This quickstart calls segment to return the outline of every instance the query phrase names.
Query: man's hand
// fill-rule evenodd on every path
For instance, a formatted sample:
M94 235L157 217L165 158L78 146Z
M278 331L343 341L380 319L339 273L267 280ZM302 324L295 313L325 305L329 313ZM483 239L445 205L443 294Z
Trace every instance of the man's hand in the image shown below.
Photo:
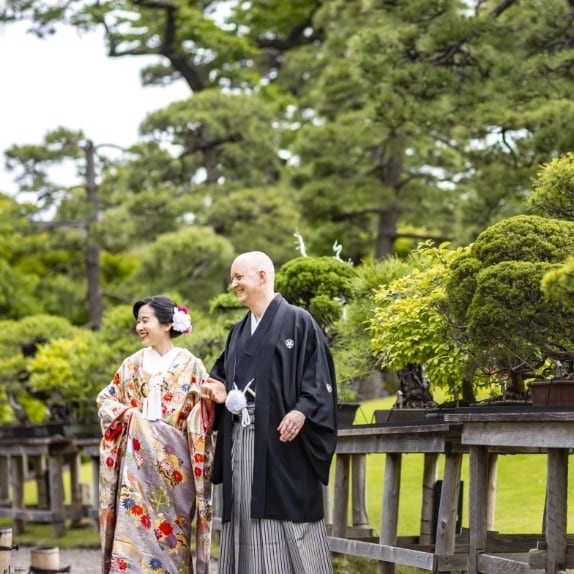
M281 442L288 442L294 440L301 430L305 422L305 415L300 411L296 410L292 410L285 415L277 429L280 434L279 438Z
M224 384L218 380L208 377L206 381L202 383L200 388L201 392L201 397L212 401L216 403L223 404L225 401L227 396L227 392Z

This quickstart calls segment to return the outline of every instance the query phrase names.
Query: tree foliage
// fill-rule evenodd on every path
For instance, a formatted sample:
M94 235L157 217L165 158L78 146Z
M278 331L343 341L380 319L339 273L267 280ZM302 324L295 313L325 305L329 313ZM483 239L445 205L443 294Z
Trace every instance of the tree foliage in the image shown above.
M530 213L545 217L556 218L574 221L574 153L570 152L543 165L539 170L533 185L533 192L528 198Z
M276 289L291 303L307 309L313 316L325 333L329 337L334 325L341 317L344 305L350 294L350 280L356 275L353 266L334 257L319 257L301 256L286 262L278 271L276 279Z
M403 325L410 347L399 351L399 324L393 340L377 349L381 364L399 366L402 353L431 369L441 385L453 386L456 376L442 372L436 358L463 353L468 360L462 376L470 376L483 351L466 352L469 343L502 341L502 326L519 304L519 284L536 319L532 324L525 317L518 330L543 325L549 302L567 308L571 269L563 254L571 249L569 223L546 219L519 219L534 176L538 174L528 208L532 215L571 220L571 153L574 148L572 82L574 7L566 0L481 1L413 0L350 2L346 0L162 1L7 0L0 10L0 22L26 20L33 32L49 40L61 24L103 33L110 58L147 56L141 83L156 86L184 80L191 97L152 112L142 121L138 140L122 155L104 155L104 145L78 130L55 126L40 143L12 147L5 156L21 187L16 199L0 197L0 309L6 318L18 320L40 313L64 316L72 326L101 327L96 339L75 332L42 353L34 381L49 377L51 362L66 361L60 382L66 387L65 373L80 372L85 345L115 344L109 321L122 323L125 305L139 296L168 291L197 309L206 333L197 343L211 358L229 320L227 314L209 314L210 301L225 299L230 261L240 250L263 249L280 265L293 259L292 233L301 228L318 262L339 241L354 264L353 275L365 264L363 277L332 277L321 268L290 273L281 287L329 326L332 343L365 340L364 324L373 308L374 271L364 262L389 259L389 268L380 272L382 290L391 288L406 296L375 302L382 318L389 310L407 319ZM501 373L543 360L528 349L514 348ZM67 164L77 176L71 184L55 181L53 166ZM112 364L134 341L122 332L114 355L102 354ZM453 256L438 245L464 246L476 240L469 254ZM418 351L414 344L416 320L430 325ZM448 281L448 299L458 322L449 324L441 282ZM300 289L304 278L313 288L300 300L289 289ZM344 361L343 380L353 380L351 361ZM549 329L555 349L569 342ZM411 257L407 253L420 241L432 241ZM343 321L338 296L346 300L347 322ZM357 363L357 373L372 365L370 357ZM101 317L94 319L94 297L102 304ZM507 306L493 312L496 292ZM488 312L492 310L494 338L489 340ZM536 282L544 278L545 299ZM438 333L448 342L440 348Z
M30 315L20 320L8 320L0 321L0 395L2 404L10 405L11 409L3 409L1 413L5 421L15 418L21 422L42 421L50 416L46 406L50 393L42 392L35 389L31 382L32 371L31 366L35 356L42 347L51 341L59 339L71 339L83 331L79 328L73 326L65 318L45 315Z
M447 305L446 285L450 276L450 265L465 254L465 250L461 248L453 250L446 245L435 247L428 244L420 246L408 259L408 267L400 275L378 288L375 293L375 309L370 325L372 352L381 366L399 371L414 365L424 366L424 373L433 388L448 389L454 396L462 387L467 350L453 326Z
M523 396L525 389L524 378L539 376L547 358L553 355L553 350L571 349L574 342L570 327L574 317L564 312L556 303L544 296L541 286L543 276L563 263L574 247L574 227L571 222L534 216L515 216L492 225L479 235L469 253L454 263L447 287L449 302L457 324L464 328L465 339L472 350L469 360L473 370L481 369L499 377L511 393Z

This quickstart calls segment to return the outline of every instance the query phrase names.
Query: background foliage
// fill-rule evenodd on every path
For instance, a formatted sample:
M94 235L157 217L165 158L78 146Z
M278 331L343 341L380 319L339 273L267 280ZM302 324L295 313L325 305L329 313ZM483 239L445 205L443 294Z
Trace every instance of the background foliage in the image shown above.
M47 2L6 1L0 9L0 22L24 21L47 42L63 26L102 31L110 58L149 56L140 74L143 86L185 82L190 97L142 117L139 136L128 149L109 151L115 142L96 142L73 126L55 126L41 141L10 147L3 156L20 184L17 195L0 194L0 308L5 325L0 352L0 421L16 417L8 402L27 405L29 418L54 416L58 392L80 401L73 384L82 385L87 396L106 383L123 356L138 347L131 335L129 305L140 296L166 291L193 310L197 328L187 340L209 367L237 311L212 302L227 294L229 265L236 252L263 248L280 267L301 255L294 233L303 235L310 257L332 258L335 244L353 275L339 285L347 311L333 302L334 293L314 294L316 316L325 313L342 380L357 393L365 373L379 375L402 364L398 338L392 346L384 331L373 331L379 338L371 348L370 314L377 308L377 321L384 326L401 305L419 314L401 325L415 337L415 320L429 325L409 359L438 369L431 384L471 388L483 362L477 344L490 338L481 332L479 311L489 303L479 298L500 281L486 265L488 250L499 251L494 236L517 215L544 218L537 231L556 238L571 217L574 104L571 99L574 55L573 6L566 0L483 1L431 0L330 0L254 1L203 0L139 1L51 0ZM544 277L544 295L563 311L572 290L571 265L561 251L571 249L567 239L555 244L559 253L531 272L521 266L527 292ZM471 254L458 257L452 268L444 244L454 253L474 243ZM519 281L519 267L500 259L502 273ZM423 353L424 343L440 335L449 352L436 354L438 339ZM54 166L67 166L72 181L59 181ZM452 279L449 297L444 300L443 283L457 272L464 280ZM455 368L447 373L436 358L445 356ZM549 343L564 348L571 342L555 339ZM296 281L291 278L280 287L287 291ZM418 305L411 297L421 291Z

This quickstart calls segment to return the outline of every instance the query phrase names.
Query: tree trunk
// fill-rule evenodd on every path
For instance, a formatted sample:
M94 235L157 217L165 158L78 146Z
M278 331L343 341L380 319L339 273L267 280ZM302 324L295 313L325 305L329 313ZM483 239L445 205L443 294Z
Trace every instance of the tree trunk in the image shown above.
M407 408L425 408L438 406L434 400L429 387L429 383L424 377L422 373L422 366L417 364L412 364L402 369L398 372L399 382L399 391L396 406Z
M93 229L97 222L99 211L99 204L97 194L97 186L95 176L95 148L92 142L88 141L84 148L86 160L86 188L87 200L90 206L91 211L87 219L86 225L87 237L86 257L87 279L87 290L90 320L90 327L94 330L100 330L103 314L103 309L100 282L100 248L94 239L94 234Z

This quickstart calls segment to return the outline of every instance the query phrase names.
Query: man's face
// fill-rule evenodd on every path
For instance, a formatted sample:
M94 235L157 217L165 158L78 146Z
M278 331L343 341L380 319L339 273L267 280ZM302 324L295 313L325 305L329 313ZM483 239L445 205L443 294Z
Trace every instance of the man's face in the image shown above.
M239 302L243 305L249 307L254 304L258 297L262 292L263 279L262 272L257 271L245 261L241 259L237 259L232 265L231 270L231 285L237 295Z

